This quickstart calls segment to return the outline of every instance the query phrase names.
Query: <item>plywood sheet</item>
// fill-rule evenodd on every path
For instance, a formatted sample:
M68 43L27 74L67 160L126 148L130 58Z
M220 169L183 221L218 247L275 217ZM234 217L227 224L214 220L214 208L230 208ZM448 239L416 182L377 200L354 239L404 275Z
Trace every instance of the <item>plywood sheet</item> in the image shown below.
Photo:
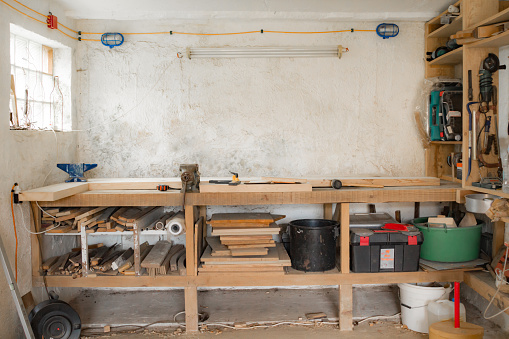
M271 227L261 228L247 228L237 229L233 228L225 229L221 229L213 228L211 235L216 236L226 235L224 236L233 235L277 235L280 231L280 227L274 223L269 226Z
M80 182L76 183L62 183L43 187L20 192L19 197L20 201L55 201L61 199L80 193L85 192L89 190L87 182Z
M246 256L262 255L266 255L268 252L268 248L244 248L240 249L233 249L231 250L231 254L233 257Z

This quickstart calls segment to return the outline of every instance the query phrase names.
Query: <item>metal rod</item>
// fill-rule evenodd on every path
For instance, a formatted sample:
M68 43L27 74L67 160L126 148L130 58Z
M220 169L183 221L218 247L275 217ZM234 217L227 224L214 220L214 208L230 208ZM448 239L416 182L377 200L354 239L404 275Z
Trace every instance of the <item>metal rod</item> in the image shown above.
M17 283L13 277L13 274L10 265L1 236L0 237L0 256L8 285L12 295L16 309L22 325L26 338L35 339L35 337L27 315L26 310L22 302L19 291Z

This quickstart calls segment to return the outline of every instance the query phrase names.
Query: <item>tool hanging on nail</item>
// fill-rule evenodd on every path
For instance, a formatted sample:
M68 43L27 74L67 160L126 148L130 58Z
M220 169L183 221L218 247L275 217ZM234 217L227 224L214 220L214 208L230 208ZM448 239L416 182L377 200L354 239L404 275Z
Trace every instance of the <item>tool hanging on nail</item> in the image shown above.
M468 170L466 179L468 180L469 177L471 173L472 163L472 147L476 142L475 138L475 134L473 131L473 119L475 119L475 115L473 118L473 114L470 108L470 106L474 104L478 104L478 102L469 102L467 105L467 110L469 115L469 119L468 148ZM476 113L476 111L473 112Z

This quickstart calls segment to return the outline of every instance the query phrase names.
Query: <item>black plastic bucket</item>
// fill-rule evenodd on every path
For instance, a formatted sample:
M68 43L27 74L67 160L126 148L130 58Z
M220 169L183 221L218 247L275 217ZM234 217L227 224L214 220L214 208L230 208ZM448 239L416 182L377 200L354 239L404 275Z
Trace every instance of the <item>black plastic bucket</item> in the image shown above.
M311 272L315 272L331 270L335 267L335 257L336 249L335 230L338 224L332 220L318 219L302 219L300 220L295 220L289 223L290 231L290 253L292 268L302 271Z

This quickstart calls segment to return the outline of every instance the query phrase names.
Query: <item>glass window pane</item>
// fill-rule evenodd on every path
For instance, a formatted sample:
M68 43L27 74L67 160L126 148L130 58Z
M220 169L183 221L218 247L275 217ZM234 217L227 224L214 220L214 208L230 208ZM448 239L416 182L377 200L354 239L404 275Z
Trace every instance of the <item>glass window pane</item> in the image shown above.
M48 102L52 101L51 100L51 94L53 90L53 77L49 75L43 74L42 75L42 81L44 90L43 97L43 101Z
M28 61L29 67L30 69L42 72L42 46L41 44L31 41L29 42L28 55Z
M25 72L20 68L16 68L15 71L15 84L17 100L19 101L21 100L25 100L26 77Z
M24 39L17 37L16 38L16 44L15 48L16 48L15 62L14 64L18 66L27 68L28 66L28 42Z
M10 43L10 63L13 64L14 62L15 44L15 40L14 35L11 34Z

